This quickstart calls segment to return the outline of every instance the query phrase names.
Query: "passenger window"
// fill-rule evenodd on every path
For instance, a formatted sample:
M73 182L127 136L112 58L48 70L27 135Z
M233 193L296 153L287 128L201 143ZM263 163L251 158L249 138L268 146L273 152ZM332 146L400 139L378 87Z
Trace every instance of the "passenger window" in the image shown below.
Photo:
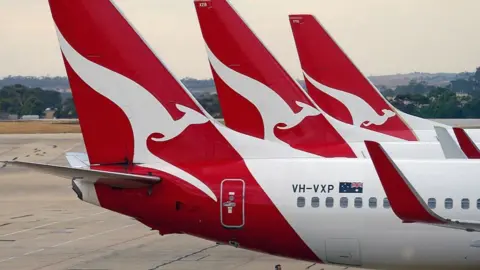
M390 208L390 204L388 198L384 198L383 203L383 207L387 209Z
M349 207L348 206L348 198L344 197L343 196L340 200L340 207L345 208Z
M326 200L326 207L328 208L332 208L334 205L334 199L331 197L327 197Z
M445 209L452 209L453 207L453 200L451 198L447 198L446 200L445 198Z
M298 197L297 200L297 207L301 208L305 206L305 197Z
M354 201L354 204L355 208L362 208L363 206L363 201L361 197L356 197Z
M470 205L469 199L464 199L466 198L462 199L461 204L462 209L469 209Z
M480 209L480 199L477 199L477 209Z
M311 202L312 207L314 208L318 208L320 203L319 197L312 197Z
M369 207L372 208L376 208L377 206L377 199L375 197L371 197L369 200Z
M428 204L429 208L434 209L436 208L436 199L434 198L429 198L428 200Z

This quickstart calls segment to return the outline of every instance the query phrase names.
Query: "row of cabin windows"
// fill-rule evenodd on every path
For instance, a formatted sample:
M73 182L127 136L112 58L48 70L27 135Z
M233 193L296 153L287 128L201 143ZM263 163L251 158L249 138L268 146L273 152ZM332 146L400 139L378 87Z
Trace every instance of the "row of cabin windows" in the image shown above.
M320 207L320 197L311 197L311 205L314 209ZM363 199L360 197L355 197L353 203L355 208L363 208ZM349 198L345 197L341 197L339 203L341 208L347 208L349 203ZM327 197L325 200L325 206L328 208L332 208L334 205L334 197ZM470 200L465 198L461 200L461 209L470 209ZM377 208L377 198L372 197L368 199L368 206L371 208ZM434 209L437 207L437 200L434 198L429 198L427 202L429 208ZM447 198L444 202L445 209L452 209L454 204L453 199ZM306 201L305 197L297 197L297 206L301 208L306 206ZM390 204L387 198L383 198L383 208L390 209ZM478 199L476 203L477 205L477 209L480 209L480 199Z

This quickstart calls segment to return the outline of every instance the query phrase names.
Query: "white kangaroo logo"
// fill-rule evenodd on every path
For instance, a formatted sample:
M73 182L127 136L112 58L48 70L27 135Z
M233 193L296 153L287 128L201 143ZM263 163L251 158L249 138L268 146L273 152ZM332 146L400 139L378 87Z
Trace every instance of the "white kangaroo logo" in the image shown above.
M180 134L189 126L193 124L202 124L207 122L208 120L204 115L197 112L187 107L179 104L175 104L178 110L185 113L182 118L177 121L174 121L176 125L172 125L168 130L168 134L162 133L164 137L160 138L152 138L152 140L158 142L167 141L178 136Z
M121 108L128 117L134 133L134 155L133 162L142 164L140 166L156 169L174 175L198 188L214 200L218 201L212 190L201 181L192 175L152 154L147 147L147 139L151 134L158 133L162 134L163 138L151 138L155 141L167 141L176 137L182 133L188 126L196 124L202 124L209 121L204 115L194 110L179 104L175 104L178 109L186 114L180 119L175 121L163 105L150 92L134 81L88 60L80 54L67 42L57 28L57 33L63 54L72 68L80 78L94 90L101 95L107 98Z
M369 104L359 97L350 93L340 90L332 88L322 84L314 79L305 72L304 71L305 78L313 85L319 90L327 94L336 99L346 106L350 113L353 119L353 124L356 126L363 126L367 127L371 125L382 125L390 118L396 115L392 110L386 109L382 109L383 115L379 115Z
M274 133L274 127L284 130L293 128L303 121L306 117L319 115L320 111L310 105L297 101L296 104L302 108L300 112L296 113L289 106L277 93L267 86L257 81L231 69L222 63L212 52L207 45L207 51L210 62L213 68L218 75L230 88L253 104L260 113L264 124L264 129L265 139L277 141L283 143L285 143L277 138Z
M282 123L280 123L286 125L284 126L278 126L277 124L277 128L282 129L284 130L289 129L294 127L303 121L306 117L311 116L319 115L320 113L318 110L304 103L300 102L297 101L296 104L300 107L302 108L300 112L295 114L294 113L292 118L288 119L290 121Z

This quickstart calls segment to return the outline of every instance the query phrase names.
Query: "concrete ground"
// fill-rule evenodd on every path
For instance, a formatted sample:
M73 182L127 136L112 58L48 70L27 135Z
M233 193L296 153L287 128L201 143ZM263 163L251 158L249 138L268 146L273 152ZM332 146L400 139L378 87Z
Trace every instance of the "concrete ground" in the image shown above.
M96 207L78 200L71 188L69 180L41 174L28 170L8 166L0 169L0 269L135 269L213 269L217 270L230 269L274 269L275 264L281 264L283 269L326 269L346 269L342 267L329 267L271 256L226 246L218 246L211 242L184 235L176 235L162 236L128 217ZM68 165L64 156L65 151L85 151L81 134L56 134L54 135L0 135L0 160L9 160L13 159L63 165Z

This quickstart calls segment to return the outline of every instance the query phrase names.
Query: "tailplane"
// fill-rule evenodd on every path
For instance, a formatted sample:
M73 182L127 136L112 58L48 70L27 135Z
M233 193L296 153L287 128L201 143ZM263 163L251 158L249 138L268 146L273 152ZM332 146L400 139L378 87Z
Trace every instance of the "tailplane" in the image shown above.
M5 164L29 169L33 169L44 173L53 175L64 178L78 180L88 183L101 183L118 188L133 188L148 187L160 183L161 179L156 176L126 173L122 172L109 171L84 168L77 168L54 165L17 161L4 161ZM120 171L123 169L113 166L109 166L109 169L116 169Z

